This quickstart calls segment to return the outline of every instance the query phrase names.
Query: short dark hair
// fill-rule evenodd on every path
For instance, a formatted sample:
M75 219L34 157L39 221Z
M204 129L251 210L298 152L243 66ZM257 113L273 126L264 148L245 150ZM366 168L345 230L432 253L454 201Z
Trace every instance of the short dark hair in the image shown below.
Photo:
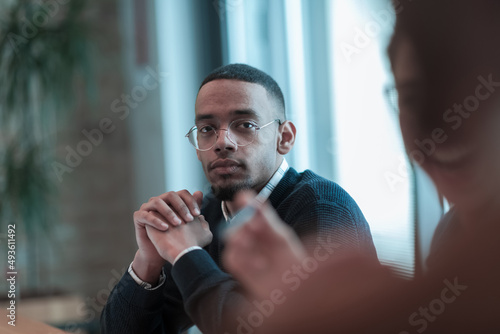
M245 64L235 63L236 64L231 64L220 67L214 70L205 78L200 86L200 89L206 84L212 81L222 79L236 80L258 84L265 88L268 95L274 99L278 108L278 114L282 121L286 120L285 103L282 91L276 81L270 76L261 70Z

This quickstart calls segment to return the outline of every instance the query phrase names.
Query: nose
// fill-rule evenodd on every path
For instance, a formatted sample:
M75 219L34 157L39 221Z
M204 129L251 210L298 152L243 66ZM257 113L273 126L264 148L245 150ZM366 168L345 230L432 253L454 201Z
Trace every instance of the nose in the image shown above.
M216 151L227 150L236 150L237 146L230 138L228 129L221 129L223 128L219 129L217 134L215 146L214 147Z

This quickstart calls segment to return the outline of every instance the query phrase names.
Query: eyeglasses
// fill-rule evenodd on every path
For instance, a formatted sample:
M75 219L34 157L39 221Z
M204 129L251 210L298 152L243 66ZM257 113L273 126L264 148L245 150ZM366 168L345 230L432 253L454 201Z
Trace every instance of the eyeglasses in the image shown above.
M388 104L391 109L397 113L399 113L398 98L398 92L395 86L393 85L385 87L384 94Z
M280 125L282 124L280 119L275 119L272 121L261 126L258 126L255 121L243 119L241 120L235 120L230 123L227 129L218 129L211 125L193 126L185 136L188 138L190 143L199 151L206 151L212 149L215 145L218 139L221 130L227 131L228 138L235 146L246 146L252 143L255 139L258 131L276 122Z
M429 102L426 92L417 84L407 84L399 87L391 86L385 88L385 96L388 104L398 115L403 113L409 115L413 114L414 115L420 114L429 108L428 104Z

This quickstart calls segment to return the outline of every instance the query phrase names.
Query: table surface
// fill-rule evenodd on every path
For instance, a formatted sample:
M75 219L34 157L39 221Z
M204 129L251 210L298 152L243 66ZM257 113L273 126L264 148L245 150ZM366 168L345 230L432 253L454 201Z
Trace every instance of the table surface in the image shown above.
M60 330L43 323L22 316L16 315L15 327L8 324L10 320L7 316L8 315L7 310L4 308L0 310L0 333L5 334L18 334L22 333L31 334L67 334L67 332Z

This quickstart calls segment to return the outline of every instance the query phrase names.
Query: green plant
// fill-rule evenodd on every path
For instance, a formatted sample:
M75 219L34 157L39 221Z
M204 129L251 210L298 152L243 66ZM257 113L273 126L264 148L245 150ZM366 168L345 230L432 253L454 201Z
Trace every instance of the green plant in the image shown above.
M55 200L57 193L57 181L51 166L55 156L57 125L59 119L63 117L74 107L75 85L84 80L87 84L87 92L90 92L90 64L88 34L88 29L83 18L84 0L53 0L47 1L15 0L3 2L0 6L0 109L0 232L4 232L7 224L15 223L18 231L23 233L27 244L28 259L35 262L26 267L36 270L38 254L37 242L40 235L45 235L55 226L57 219Z

